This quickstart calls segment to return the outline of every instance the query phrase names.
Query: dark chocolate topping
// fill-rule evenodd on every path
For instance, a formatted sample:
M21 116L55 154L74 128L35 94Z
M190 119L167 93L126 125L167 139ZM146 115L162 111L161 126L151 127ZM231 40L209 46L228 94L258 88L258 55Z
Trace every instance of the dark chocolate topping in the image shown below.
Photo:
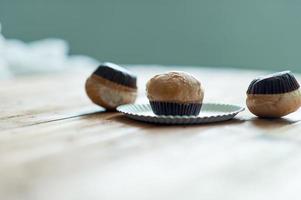
M247 91L247 94L277 94L289 92L293 91L299 88L300 86L293 74L289 71L282 71L284 72L280 72L261 77L255 79L251 82Z
M122 67L112 63L103 63L94 71L93 75L99 76L103 78L111 81L121 85L127 86L132 88L136 88L137 86L136 84L137 80L136 76L133 73L126 69Z

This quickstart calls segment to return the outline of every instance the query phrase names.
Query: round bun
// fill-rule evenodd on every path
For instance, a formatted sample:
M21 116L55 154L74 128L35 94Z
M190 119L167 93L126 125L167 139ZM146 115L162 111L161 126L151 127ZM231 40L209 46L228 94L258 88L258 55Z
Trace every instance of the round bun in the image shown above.
M204 92L199 81L189 73L174 71L156 75L147 82L146 91L147 89L147 96L150 101L170 102L177 103L202 103L204 95Z
M283 71L254 79L250 84L247 91L247 98L246 103L249 110L254 114L260 117L267 117L272 118L281 117L298 110L301 105L301 96L299 88L300 88L299 84L293 74L289 71Z
M287 93L271 95L249 95L248 94L246 103L249 110L255 115L261 117L273 118L277 118L282 117L298 110L301 105L301 94L299 89L296 90L288 93Z
M147 96L150 102L151 107L154 113L158 115L198 115L201 109L204 95L204 92L199 81L191 75L187 73L183 72L167 72L169 73L160 74L155 76L148 81L146 88L147 92Z
M107 109L112 110L121 105L125 104L134 103L136 99L137 95L136 76L124 68L121 67L112 63L104 63L97 68L86 81L85 89L88 96L92 102Z

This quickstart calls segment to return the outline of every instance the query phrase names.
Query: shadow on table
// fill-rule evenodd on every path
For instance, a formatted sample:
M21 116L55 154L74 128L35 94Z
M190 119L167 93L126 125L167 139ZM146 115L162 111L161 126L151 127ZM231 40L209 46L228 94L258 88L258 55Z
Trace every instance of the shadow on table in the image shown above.
M248 120L250 121L252 125L256 126L258 128L265 130L272 130L282 128L286 126L288 126L294 124L298 122L300 122L300 120L294 120L287 118L279 118L275 119L269 118L261 118L255 117Z
M115 111L111 111L101 110L99 111L88 113L87 113L81 116L83 118L81 119L97 120L108 120L115 116L121 115L122 114Z

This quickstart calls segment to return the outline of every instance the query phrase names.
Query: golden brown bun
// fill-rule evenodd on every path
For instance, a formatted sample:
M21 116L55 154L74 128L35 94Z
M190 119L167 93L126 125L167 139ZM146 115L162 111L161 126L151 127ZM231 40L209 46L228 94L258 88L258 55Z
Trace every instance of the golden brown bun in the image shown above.
M147 96L150 101L162 101L166 102L185 103L202 103L204 95L204 92L199 81L191 75L187 73L183 72L169 72L167 73L159 74L155 76L148 81L146 86Z
M99 105L108 109L114 109L120 105L132 103L134 103L136 99L137 95L137 89L132 88L118 84L103 78L99 76L93 75L92 75L87 79L85 87L88 96L95 104Z
M280 94L248 94L247 97L247 101L246 99L247 106L252 113L260 117L268 117L275 118L284 116L297 110L298 110L301 105L301 94L299 89L298 89L291 92Z

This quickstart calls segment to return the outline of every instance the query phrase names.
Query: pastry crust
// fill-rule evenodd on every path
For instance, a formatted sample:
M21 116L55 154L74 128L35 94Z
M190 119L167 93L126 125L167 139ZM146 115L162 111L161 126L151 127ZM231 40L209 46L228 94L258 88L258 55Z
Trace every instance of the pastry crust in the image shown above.
M260 117L268 117L272 118L281 117L298 110L301 105L301 94L299 89L298 89L291 92L279 94L248 94L247 97L246 103L250 111L254 114Z
M204 96L204 91L202 87L200 82L194 77L188 73L175 71L157 75L152 78L148 81L146 86L147 96L150 101L161 101L165 102L184 103L202 103Z
M136 99L137 95L137 89L121 85L108 80L96 75L92 75L87 79L85 87L88 96L92 101L92 102L96 104L104 107L108 109L114 109L120 105L132 103L134 103Z

